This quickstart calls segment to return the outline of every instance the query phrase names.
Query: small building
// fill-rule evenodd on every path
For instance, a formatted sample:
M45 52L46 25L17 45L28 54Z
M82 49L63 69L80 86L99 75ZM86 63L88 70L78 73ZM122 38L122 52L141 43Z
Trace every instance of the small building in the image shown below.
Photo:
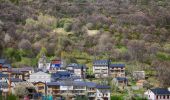
M51 95L55 98L54 99L58 97L68 97L69 99L70 100L74 98L76 97L74 96L88 96L89 100L110 100L110 87L105 85L99 85L95 83L91 82L79 81L65 81L59 82L59 81L57 82L51 82L47 83L47 95Z
M3 95L4 94L5 95L9 90L9 85L7 81L9 77L9 75L7 74L3 74L1 71L0 76L0 92L1 90Z
M46 93L46 83L42 82L36 82L34 83L33 83L36 88L37 93L43 95L47 94Z
M109 75L112 77L125 77L125 64L110 64L109 67Z
M96 88L96 99L94 100L110 100L110 86L104 85L97 85Z
M67 65L67 70L73 73L77 76L81 77L82 78L86 78L86 66L84 65L74 63L70 63L72 64Z
M6 74L8 74L10 70L11 66L6 59L0 59L0 72L2 72Z
M134 71L133 74L133 78L136 80L144 80L145 78L145 72L143 71Z
M153 88L155 89L150 89L145 92L144 94L147 98L149 100L170 100L170 87L169 89L163 88Z
M95 76L95 78L101 78L108 77L109 71L108 73L109 65L110 61L108 60L95 60L93 63L93 72Z
M51 82L51 75L47 73L40 71L39 72L33 73L30 75L29 82L34 82L32 83L37 82L45 82L43 83L47 82Z
M57 59L58 60L52 60L51 63L49 71L51 73L55 73L59 70L61 70L63 65L62 61Z
M21 68L12 68L11 71L11 77L16 78L20 78L21 80L21 77L23 81L27 81L29 78L31 73L32 74L34 71L33 67L23 67Z
M124 77L117 77L113 79L113 84L114 84L118 87L124 89L124 86L125 88L128 84L128 79Z

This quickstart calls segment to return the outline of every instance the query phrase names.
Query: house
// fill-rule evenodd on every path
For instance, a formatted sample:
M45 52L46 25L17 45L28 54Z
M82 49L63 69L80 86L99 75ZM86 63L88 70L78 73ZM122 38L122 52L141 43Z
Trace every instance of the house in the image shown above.
M34 82L33 84L36 88L37 93L43 95L45 95L47 91L46 90L46 83L42 82Z
M86 66L84 65L74 63L70 63L72 64L67 65L67 70L73 73L77 76L82 77L80 78L85 78L86 76Z
M9 91L9 86L7 81L9 77L9 75L7 74L3 74L1 71L0 76L0 92L1 90L4 95Z
M71 100L72 99L76 96L88 96L89 100L110 100L110 88L109 86L101 85L97 85L97 84L92 82L76 81L65 81L59 82L59 81L57 82L51 82L47 83L47 95L51 95L55 98L60 97L67 97Z
M125 77L125 64L110 64L109 67L109 75L112 77Z
M0 59L0 71L7 74L8 73L9 73L11 66L7 61L6 59Z
M38 65L38 69L41 69L45 72L49 70L50 68L51 63L48 61L45 55L41 55L43 56L40 58L39 57Z
M49 71L51 73L53 73L57 72L57 71L62 69L63 63L61 60L52 60L51 63Z
M22 78L21 77L23 78L21 79L25 81L29 79L30 73L31 75L34 71L33 67L24 67L20 68L12 68L11 71L11 75L13 76L10 76L16 78L14 77L18 78Z
M47 73L41 71L34 73L30 74L29 82L34 82L32 83L37 82L45 82L43 83L47 82L51 82L51 75Z
M99 78L108 77L109 71L108 72L110 61L108 60L95 60L93 63L93 72L96 78Z
M97 85L96 88L96 99L94 100L110 100L110 86L104 85Z
M117 77L113 79L113 84L114 84L118 87L122 89L124 89L124 87L128 85L128 79L124 77Z
M144 80L145 78L145 72L143 71L134 71L133 74L133 78L136 80Z
M147 98L149 100L170 100L170 88L166 89L167 88L153 88L155 89L151 89L147 90L144 94Z
M24 75L25 74L18 69L18 71L16 68L12 68L11 73L11 77L14 78L18 78L22 80L24 80L24 76L23 78Z

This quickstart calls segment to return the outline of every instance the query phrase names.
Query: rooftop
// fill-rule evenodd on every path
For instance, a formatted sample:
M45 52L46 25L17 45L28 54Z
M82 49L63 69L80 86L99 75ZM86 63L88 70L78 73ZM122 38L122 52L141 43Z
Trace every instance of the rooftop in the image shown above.
M82 64L72 63L66 66L71 67L73 67L75 69L86 68L86 66Z
M95 88L95 87L99 89L109 89L110 87L106 85L99 85L93 82L77 81L59 81L57 82L51 82L47 83L47 85L52 86L61 86L59 85L66 86L86 86L91 88Z
M164 88L153 88L155 89L150 89L154 94L163 95L164 95L167 94L165 95L169 94L170 96L170 91L168 89Z
M109 60L95 60L94 62L93 60L93 65L108 65L109 64Z
M124 68L125 66L125 64L110 64L110 66L108 67L114 68L115 67Z
M116 77L116 80L119 81L128 81L128 79L124 77Z
M0 64L2 64L6 63L6 59L0 59Z

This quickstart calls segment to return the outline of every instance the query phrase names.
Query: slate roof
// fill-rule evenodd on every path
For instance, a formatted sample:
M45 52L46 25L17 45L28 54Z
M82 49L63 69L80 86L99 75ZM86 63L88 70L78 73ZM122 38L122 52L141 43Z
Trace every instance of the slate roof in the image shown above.
M128 81L128 79L124 77L116 77L116 80L119 81Z
M169 94L170 96L170 91L167 90L169 89L161 88L153 88L155 89L150 89L154 94L163 95L168 95Z
M11 65L9 64L3 64L3 67L11 68Z
M4 59L0 59L0 64L2 64L6 63L6 60Z
M77 81L67 81L69 82L63 81L59 81L61 82L49 82L48 81L47 86L61 86L59 85L66 86L70 86L68 85L77 86L86 86L90 88L94 88L103 89L109 89L110 87L111 86L103 85L99 85L93 82Z
M34 70L33 67L23 67L21 68L12 68L12 71L21 71L19 72L28 71Z
M109 60L95 60L94 62L93 60L93 65L109 65Z
M22 82L22 80L18 78L11 78L11 82Z
M55 73L53 73L50 75L54 78L69 77L71 76L71 73L67 71L59 71Z
M106 85L97 85L96 88L101 89L110 89L110 86Z
M115 68L124 68L125 66L125 64L110 64L109 67L113 68L117 67Z
M72 63L66 66L69 67L73 67L75 69L82 69L80 68L86 69L86 66L82 64Z
M8 78L8 74L6 74L0 73L0 78L2 77L5 78L3 77Z

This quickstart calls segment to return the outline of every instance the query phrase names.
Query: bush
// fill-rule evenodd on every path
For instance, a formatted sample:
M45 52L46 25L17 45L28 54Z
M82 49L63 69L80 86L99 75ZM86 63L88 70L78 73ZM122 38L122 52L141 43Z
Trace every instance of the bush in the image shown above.
M123 97L121 96L111 96L111 100L123 100Z
M69 23L65 23L64 26L64 30L67 32L71 31L71 25L73 24Z

